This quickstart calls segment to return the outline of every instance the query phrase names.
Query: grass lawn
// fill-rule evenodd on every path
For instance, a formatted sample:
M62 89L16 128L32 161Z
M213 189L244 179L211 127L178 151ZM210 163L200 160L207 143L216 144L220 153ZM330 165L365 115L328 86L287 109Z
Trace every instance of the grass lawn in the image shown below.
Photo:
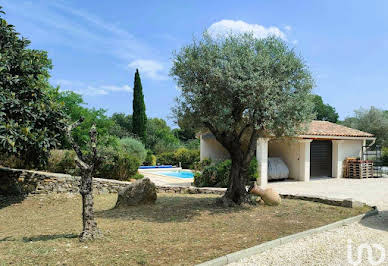
M77 236L81 230L81 199L79 195L55 194L51 195L29 197L20 203L9 204L9 201L2 200L0 207L0 264L30 264L43 265L66 264L88 265L95 264L103 265L122 264L130 265L137 264L195 264L287 235L324 225L365 212L367 208L351 209L298 200L283 200L282 205L277 207L261 206L249 206L226 209L214 206L214 201L219 196L209 195L158 194L157 204L153 206L134 207L125 209L112 209L116 202L117 194L95 195L95 206L98 225L104 234L104 238L98 241L83 243L78 242Z

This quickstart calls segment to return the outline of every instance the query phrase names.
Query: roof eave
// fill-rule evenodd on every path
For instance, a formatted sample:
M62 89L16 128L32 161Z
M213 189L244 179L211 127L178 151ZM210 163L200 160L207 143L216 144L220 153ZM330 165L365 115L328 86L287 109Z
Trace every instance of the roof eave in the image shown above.
M375 137L367 136L342 136L324 135L298 135L298 138L302 138L319 139L349 139L358 140L376 140L376 138Z

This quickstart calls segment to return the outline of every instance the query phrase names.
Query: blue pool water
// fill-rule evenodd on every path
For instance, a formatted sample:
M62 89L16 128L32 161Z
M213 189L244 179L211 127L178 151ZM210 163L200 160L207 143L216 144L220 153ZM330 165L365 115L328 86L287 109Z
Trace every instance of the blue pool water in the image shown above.
M192 178L194 177L194 173L190 172L183 171L179 172L180 171L175 171L173 172L160 172L157 174L164 175L173 177L182 178Z

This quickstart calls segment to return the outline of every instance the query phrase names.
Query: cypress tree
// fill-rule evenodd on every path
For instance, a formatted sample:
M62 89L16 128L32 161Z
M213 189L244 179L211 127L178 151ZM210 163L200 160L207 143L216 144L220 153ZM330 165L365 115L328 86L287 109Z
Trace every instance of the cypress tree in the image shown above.
M136 71L134 81L133 107L132 126L133 134L137 135L143 142L145 142L146 128L147 117L146 116L144 98L141 81L138 69L136 69Z

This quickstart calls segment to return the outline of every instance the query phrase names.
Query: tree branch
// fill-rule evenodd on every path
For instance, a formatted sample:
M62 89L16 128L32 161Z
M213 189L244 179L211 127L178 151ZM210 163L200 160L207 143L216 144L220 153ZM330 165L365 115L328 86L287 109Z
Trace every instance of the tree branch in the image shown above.
M81 124L84 120L84 119L82 116L80 119L69 126L68 127L66 131L67 136L69 141L77 156L75 162L76 160L76 164L82 169L87 169L91 167L85 162L85 161L84 157L80 148L75 142L72 136L72 130Z
M244 155L244 164L250 163L254 155L254 152L256 148L258 136L259 136L258 131L254 129L252 133L250 138L249 145Z

